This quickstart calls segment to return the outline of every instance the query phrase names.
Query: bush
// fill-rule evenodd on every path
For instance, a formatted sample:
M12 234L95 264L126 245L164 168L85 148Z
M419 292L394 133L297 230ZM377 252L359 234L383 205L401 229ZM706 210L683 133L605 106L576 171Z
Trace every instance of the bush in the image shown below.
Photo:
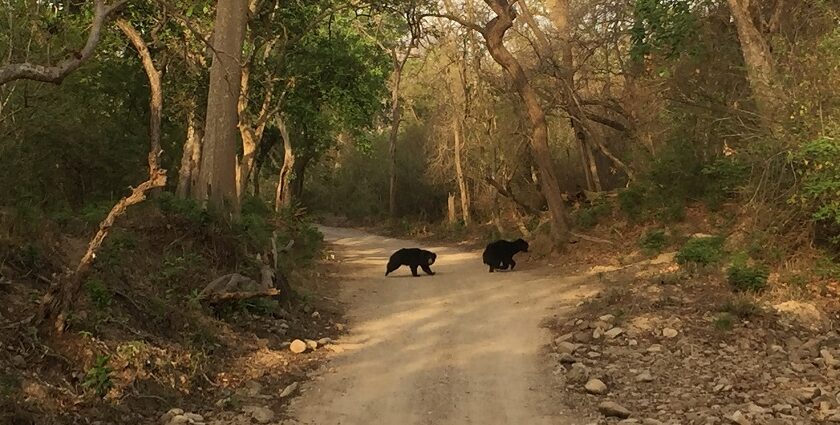
M724 251L723 246L724 238L716 236L711 237L696 237L689 240L680 250L676 256L677 263L681 265L690 265L707 266L718 262L724 257Z
M618 196L619 206L622 212L627 215L630 219L637 220L642 217L645 197L644 196L644 192L641 188L636 187L628 189L619 192Z
M639 242L639 246L646 254L650 255L659 253L667 244L667 236L664 230L659 229L655 229L649 231L643 235Z
M728 282L733 289L738 292L760 292L764 290L766 286L769 273L768 269L763 266L749 266L737 263L730 266L727 272Z
M89 297L98 310L103 310L110 306L112 299L111 295L101 280L96 278L92 278L86 281L85 286Z
M92 368L87 372L86 377L82 385L85 388L93 389L98 396L104 396L112 386L111 375L111 370L108 366L109 356L98 356Z
M602 201L596 201L591 206L579 210L574 219L579 228L591 228L598 224L600 219L610 214L611 210L609 203Z
M829 229L833 225L840 229L840 140L828 137L824 137L805 144L798 151L793 154L794 160L800 164L798 172L802 179L802 187L799 193L791 198L790 202L802 205L812 212L811 219ZM840 234L832 234L827 239L833 245L840 246Z

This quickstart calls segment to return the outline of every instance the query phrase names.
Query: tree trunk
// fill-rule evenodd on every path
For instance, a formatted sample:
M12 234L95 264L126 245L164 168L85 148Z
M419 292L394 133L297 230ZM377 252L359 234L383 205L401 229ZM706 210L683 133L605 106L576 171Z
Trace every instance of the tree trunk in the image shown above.
M196 115L196 106L194 100L190 100L187 121L187 133L182 155L179 171L179 177L176 189L176 195L180 198L184 199L188 198L195 186L198 175L201 156L201 146L203 130L201 121Z
M251 64L250 60L242 69L240 81L240 95L238 103L239 130L242 141L242 156L236 167L237 173L237 190L238 198L242 201L247 191L247 186L254 168L256 152L261 142L265 127L271 114L270 109L273 97L274 86L269 84L266 89L262 104L254 122L249 122L248 115L248 102ZM266 47L266 57L274 43L269 43Z
M282 116L278 115L275 119L283 140L284 156L283 164L280 169L278 182L275 199L275 211L279 211L284 208L292 204L292 195L291 185L295 163L295 157L290 139L285 122Z
M542 191L546 199L550 213L552 234L557 242L565 242L570 237L565 208L551 158L548 142L548 130L543 108L539 102L537 94L529 82L520 64L504 45L503 41L506 31L512 27L514 17L512 7L507 0L485 0L497 16L488 23L482 32L487 44L488 50L495 61L504 68L509 75L525 107L531 126L531 136L530 140L533 156L539 169Z
M470 225L470 205L469 194L465 176L463 171L462 160L462 139L461 128L459 118L453 118L454 149L456 176L459 188L460 201L463 221L465 226Z
M239 212L238 188L236 179L237 151L238 100L240 92L241 56L245 33L248 0L218 0L213 40L213 60L210 71L210 82L202 158L197 189L193 195L199 201L212 208L237 216Z
M736 26L740 42L742 54L744 58L747 70L747 75L759 113L767 126L772 130L772 125L779 110L779 99L773 87L774 73L773 59L768 45L765 39L753 22L749 9L749 0L727 0Z
M448 216L448 222L450 225L454 225L457 219L456 216L455 197L453 193L449 191L448 196L447 208Z
M394 66L392 78L391 99L392 103L391 118L392 118L391 129L389 137L389 149L388 153L389 169L389 214L392 218L396 216L397 210L396 193L397 189L396 162L396 147L401 119L400 90L400 84L402 72L402 66L404 63L397 60L395 51L393 53Z
M52 284L42 300L38 314L38 322L43 325L51 324L53 333L61 334L66 327L68 315L81 289L83 279L91 267L98 251L116 220L126 212L127 208L144 200L148 191L166 186L166 170L159 168L158 159L161 152L161 128L163 97L160 73L155 67L148 49L140 35L127 21L120 19L116 24L132 43L138 52L150 84L150 150L147 158L149 170L149 179L132 189L131 193L113 206L104 220L100 223L98 231L90 241L87 249L73 273L67 277L66 281Z

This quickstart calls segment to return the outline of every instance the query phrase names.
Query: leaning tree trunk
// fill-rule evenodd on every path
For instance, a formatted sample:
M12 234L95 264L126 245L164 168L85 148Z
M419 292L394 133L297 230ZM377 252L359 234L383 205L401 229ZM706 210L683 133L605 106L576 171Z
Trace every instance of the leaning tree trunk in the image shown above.
M54 283L43 297L38 315L38 321L41 325L52 326L52 331L58 334L63 332L67 324L68 315L80 291L84 277L90 269L98 251L118 217L124 214L127 208L144 200L148 191L166 186L166 170L159 168L158 159L161 149L161 125L163 100L160 73L155 67L148 49L140 34L127 21L120 19L116 24L137 49L150 84L150 151L148 155L149 179L133 189L131 193L114 205L106 217L100 224L97 232L88 244L88 248L75 269L65 280Z
M773 89L774 67L770 49L765 39L753 22L749 9L749 0L727 0L736 26L740 42L742 54L747 68L747 77L759 112L766 125L772 130L772 124L775 120L776 114L779 110L779 98Z
M293 196L291 186L295 161L295 156L285 122L282 116L278 115L275 119L283 140L284 156L283 163L280 169L278 182L275 199L275 210L278 211L291 205Z
M197 189L193 195L195 199L219 211L226 212L236 216L239 212L239 202L237 190L236 171L238 113L237 109L240 90L241 56L245 33L248 0L218 0L213 40L213 60L210 71L210 83L202 157Z
M550 214L552 234L557 242L565 242L569 237L569 231L565 209L558 181L555 174L548 143L548 130L544 111L539 102L537 94L529 82L520 64L504 45L503 39L506 32L513 24L512 8L507 0L485 0L497 16L490 20L482 32L486 42L489 52L496 62L504 68L512 80L513 84L525 107L531 126L531 135L530 140L533 157L539 169L542 191L546 199Z

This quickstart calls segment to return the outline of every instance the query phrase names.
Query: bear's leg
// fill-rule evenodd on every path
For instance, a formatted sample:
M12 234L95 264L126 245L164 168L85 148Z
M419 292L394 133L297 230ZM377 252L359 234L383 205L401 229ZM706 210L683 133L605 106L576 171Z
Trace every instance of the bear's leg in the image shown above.
M490 265L489 268L489 272L491 273L495 272L493 271L495 270L493 265Z
M418 266L416 265L412 265L410 266L412 274L412 275L416 277L420 275L417 272Z
M516 263L511 257L510 264L510 269L512 272L514 268L516 264Z
M392 272L398 269L401 266L398 264L396 264L389 262L387 265L385 276L387 276Z
M500 266L498 266L498 269L503 270L507 270L509 267L509 261L507 260L502 260Z
M422 265L421 267L424 272L429 275L433 275L436 274L432 271L431 270L429 265Z

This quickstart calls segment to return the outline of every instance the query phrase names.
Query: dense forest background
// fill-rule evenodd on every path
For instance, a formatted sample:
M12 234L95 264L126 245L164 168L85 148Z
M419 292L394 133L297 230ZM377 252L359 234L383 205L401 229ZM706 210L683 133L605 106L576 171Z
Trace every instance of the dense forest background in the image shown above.
M703 228L722 238L691 252L705 265L705 250L726 250L731 278L754 290L768 281L791 285L838 280L840 243L840 2L833 0L574 0L398 0L375 2L339 0L83 1L0 1L0 279L29 280L33 285L7 319L51 335L71 328L94 329L109 316L77 312L109 310L112 301L137 305L139 294L163 285L174 290L144 303L181 315L178 306L200 301L202 284L234 271L268 285L291 292L307 263L317 259L321 241L313 222L377 227L400 234L481 240L523 236L537 242L538 253L562 255L569 242L586 241L604 249L659 251L689 238L678 229Z

